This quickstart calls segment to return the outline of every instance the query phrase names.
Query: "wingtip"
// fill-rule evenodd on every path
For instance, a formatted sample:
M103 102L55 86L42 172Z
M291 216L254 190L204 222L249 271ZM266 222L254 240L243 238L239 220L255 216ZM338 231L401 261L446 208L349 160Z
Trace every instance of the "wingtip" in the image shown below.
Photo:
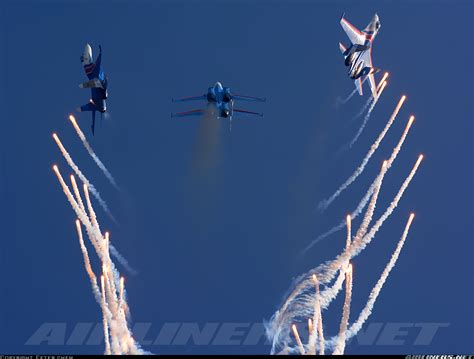
M340 20L343 20L345 15L345 12L343 12L340 18Z
M76 110L78 112L82 112L82 111L80 107L77 107Z

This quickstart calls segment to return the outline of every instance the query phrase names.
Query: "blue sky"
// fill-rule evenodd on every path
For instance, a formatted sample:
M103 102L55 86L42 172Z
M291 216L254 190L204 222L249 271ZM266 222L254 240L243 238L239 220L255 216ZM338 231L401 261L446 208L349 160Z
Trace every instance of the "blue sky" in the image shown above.
M357 204L396 142L410 114L417 119L397 162L384 182L378 211L390 202L420 152L427 156L400 205L371 246L354 261L354 314L360 310L399 239L408 214L413 210L417 215L401 257L379 298L369 322L388 323L450 323L439 331L430 347L413 345L412 333L404 345L385 346L349 344L347 353L472 353L474 328L472 259L473 251L472 88L472 1L335 1L115 1L4 1L0 3L0 101L2 124L0 147L0 219L3 230L0 251L2 294L0 298L0 351L7 353L101 353L102 346L26 346L26 341L44 322L62 322L70 329L78 322L99 322L101 313L91 294L75 232L73 215L50 168L56 162L67 175L69 171L50 135L55 130L76 161L105 198L119 222L118 227L96 206L103 227L111 230L113 242L140 274L127 275L127 289L134 322L152 322L155 335L164 322L259 322L272 316L294 277L335 256L344 244L344 233L333 235L301 257L300 251L319 234L335 225ZM352 23L362 29L377 11L383 24L373 48L374 65L390 72L389 84L356 146L338 157L335 152L356 133L359 124L350 120L366 100L357 96L344 107L335 107L336 99L354 90L336 43L348 40L338 23L342 11ZM118 193L100 173L79 142L66 116L89 99L87 92L76 86L85 79L79 58L86 42L103 48L103 66L109 77L109 118L97 125L95 138L89 136L90 113L76 116L95 149L123 189ZM170 103L172 97L201 94L218 80L240 93L267 97L267 104L247 104L245 108L265 112L265 118L236 117L231 133L226 122L211 130L197 118L171 119L170 112L194 108ZM358 165L402 94L408 95L407 103L365 173L322 215L315 210L318 201L329 196ZM268 345L246 347L188 346L144 347L156 353L268 353ZM341 303L336 302L327 322L337 322Z

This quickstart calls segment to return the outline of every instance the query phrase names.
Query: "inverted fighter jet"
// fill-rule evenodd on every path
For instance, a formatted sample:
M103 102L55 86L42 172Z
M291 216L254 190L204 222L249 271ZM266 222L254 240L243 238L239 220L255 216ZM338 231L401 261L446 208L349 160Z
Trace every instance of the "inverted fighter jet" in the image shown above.
M375 99L377 94L374 76L380 69L373 66L372 61L372 44L381 26L379 18L377 14L375 14L371 21L363 31L359 30L345 19L343 14L340 21L342 27L351 41L349 47L339 42L339 47L345 59L345 65L350 68L348 73L350 78L355 80L355 85L360 95L363 95L362 84L368 76L371 91Z

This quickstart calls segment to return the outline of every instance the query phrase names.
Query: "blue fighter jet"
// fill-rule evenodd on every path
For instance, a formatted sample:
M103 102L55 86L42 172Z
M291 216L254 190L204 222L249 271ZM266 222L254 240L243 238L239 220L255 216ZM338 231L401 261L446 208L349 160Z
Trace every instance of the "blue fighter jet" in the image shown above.
M228 118L231 124L233 113L241 113L260 116L263 117L262 113L239 109L234 108L234 101L237 100L259 102L266 102L265 98L240 95L232 93L229 87L223 87L220 82L217 82L213 87L209 87L207 93L203 95L183 98L179 99L173 99L172 102L183 102L197 100L206 100L209 105L214 105L217 110L217 117L227 119ZM171 114L172 117L199 116L204 115L207 109L197 109L195 110Z
M101 65L102 51L101 46L99 46L99 55L94 63L92 56L92 49L90 45L86 44L83 55L80 57L86 74L89 80L79 85L80 88L91 88L91 97L88 103L77 109L78 112L91 111L92 113L92 125L91 125L93 136L95 129L95 116L96 110L102 114L106 112L106 100L108 96L107 88L108 78L104 73Z

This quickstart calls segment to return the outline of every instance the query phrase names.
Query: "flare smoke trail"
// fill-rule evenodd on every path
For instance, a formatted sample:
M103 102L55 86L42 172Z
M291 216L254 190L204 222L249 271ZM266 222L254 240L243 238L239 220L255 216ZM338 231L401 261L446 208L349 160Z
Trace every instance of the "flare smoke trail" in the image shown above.
M105 201L101 198L100 194L97 190L84 175L79 168L74 162L69 154L64 147L56 133L53 133L53 137L61 152L64 157L71 168L73 170L83 183L87 184L90 190L108 216L116 223L118 222L116 220L110 211Z
M376 88L376 93L380 93L380 90L384 82L388 78L389 74L388 72L385 72L382 78Z
M333 260L319 266L316 270L320 282L327 283L334 277L343 264L358 255L362 251L364 250L374 237L376 233L390 216L398 205L405 191L408 187L423 159L423 155L419 155L417 160L410 173L405 180L393 200L382 215L370 229L367 234L362 237L355 237L348 250L339 255ZM368 206L367 212L371 209L371 205ZM373 197L377 192L377 187L374 192Z
M80 244L81 250L83 254L84 262L85 267L90 279L91 284L93 293L96 300L99 305L101 304L101 295L100 290L97 283L97 279L92 269L87 249L84 243L83 238L80 222L79 220L76 220L76 227Z
M110 248L113 248L108 243L108 233L103 236L88 194L88 186L84 182L84 192L87 206L78 204L82 202L78 188L73 177L72 182L77 199L76 201L61 175L57 166L53 166L54 171L68 200L79 219L76 223L77 230L84 260L85 268L91 281L92 289L95 297L102 309L105 344L105 354L146 354L134 340L126 318L124 308L128 308L125 295L124 280L120 278L119 274L110 256ZM81 226L79 220L85 226L87 234L102 264L101 288L99 292L95 275L91 267L88 252L83 240ZM86 207L90 213L86 213Z
M391 271L395 265L408 235L412 222L415 214L411 213L401 238L397 245L397 246L378 281L370 293L368 301L359 315L358 319L351 326L343 335L345 335L345 340L348 340L357 334L371 314L375 303L378 296ZM337 342L342 340L341 333L338 337L332 338L328 345L332 346Z
M342 104L343 105L347 103L357 92L357 88L355 88L345 99L341 99L341 97L338 97L336 101L336 105Z
M363 115L363 114L367 109L374 101L374 98L372 94L367 100L366 102L360 110L352 119L352 121L356 120L358 118Z
M313 317L315 305L314 282L310 279L315 274L322 285L328 285L339 271L334 287L341 277L344 279L345 273L348 269L347 263L361 252L371 241L384 222L393 212L414 176L424 156L420 155L410 173L403 183L395 197L382 215L369 230L369 227L383 179L389 164L386 160L376 180L376 186L362 223L352 241L346 249L332 260L322 264L296 279L293 289L281 307L272 317L266 327L267 337L272 341L272 354L280 350L284 352L291 352L289 329L291 324L303 318ZM321 309L326 309L336 296L332 295L330 299L326 298L326 305L321 305ZM323 303L329 289L324 289L321 294L321 303ZM333 337L325 347L331 348L336 344Z
M108 322L107 318L109 315L107 312L107 306L105 300L105 292L104 275L102 275L101 278L101 307L103 314L103 326L105 345L105 352L106 356L111 354L110 340L109 335Z
M359 112L351 119L354 120L362 116L365 111L370 105L374 100L374 99L373 95L371 95L366 102ZM386 79L388 78L389 74L388 72L385 72L384 75L380 81L376 88L376 92L380 97L381 91L380 90Z
M133 268L131 267L126 258L124 258L118 250L112 245L110 245L110 253L130 274L135 275L137 274L137 271Z
M377 283L372 290L368 301L366 305L360 314L358 320L351 326L349 331L347 334L347 339L349 339L357 333L368 318L372 312L373 307L378 296L381 290L391 271L395 265L397 261L404 244L409 232L415 214L411 213L403 233L402 237L399 242L390 260L386 266L382 274Z
M69 119L73 125L81 141L91 157L107 178L112 185L118 190L120 189L111 173L108 170L96 154L87 140L84 134L78 125L74 116L70 115Z
M347 103L358 91L357 88L354 88L352 92L344 99L341 99L339 96L337 99L337 105L341 104L343 105ZM362 84L366 81L368 77L365 77L362 83Z
M405 129L397 145L394 149L391 156L388 161L387 166L387 171L391 167L402 147L410 129L414 121L414 116L410 116L409 120ZM376 183L372 183L368 190L362 199L359 203L357 207L351 214L351 218L356 218L360 215L367 204L374 190L375 184ZM324 233L319 236L308 245L302 252L305 252L315 245L315 244L334 233L344 228L346 223L342 220L339 224Z
M301 355L305 355L306 354L301 340L297 329L296 325L292 325L292 329L294 336L299 348Z
M387 82L385 81L384 81L380 90L380 91L374 99L365 117L363 122L355 136L351 141L348 148L352 148L353 146L357 141L365 128L369 120L372 113L386 86Z
M345 291L346 289L346 294L343 307L343 312L340 327L338 340L333 354L341 355L344 353L346 338L346 333L348 325L350 313L350 309L352 294L352 265L350 265L349 269L346 273L346 284Z
M331 203L351 184L355 181L359 175L363 172L366 166L370 159L378 148L381 142L390 128L393 123L405 100L407 96L402 96L390 118L385 127L379 135L375 142L374 142L358 168L354 172L338 189L331 197L320 202L318 206L319 210L322 211L326 210Z
M321 297L319 283L316 275L313 275L313 279L316 291L316 300L315 298L316 303L317 303L315 307L317 315L318 323L317 328L319 340L319 344L320 354L324 356L325 348L325 343L323 330L322 323L322 312L320 303L320 299Z

